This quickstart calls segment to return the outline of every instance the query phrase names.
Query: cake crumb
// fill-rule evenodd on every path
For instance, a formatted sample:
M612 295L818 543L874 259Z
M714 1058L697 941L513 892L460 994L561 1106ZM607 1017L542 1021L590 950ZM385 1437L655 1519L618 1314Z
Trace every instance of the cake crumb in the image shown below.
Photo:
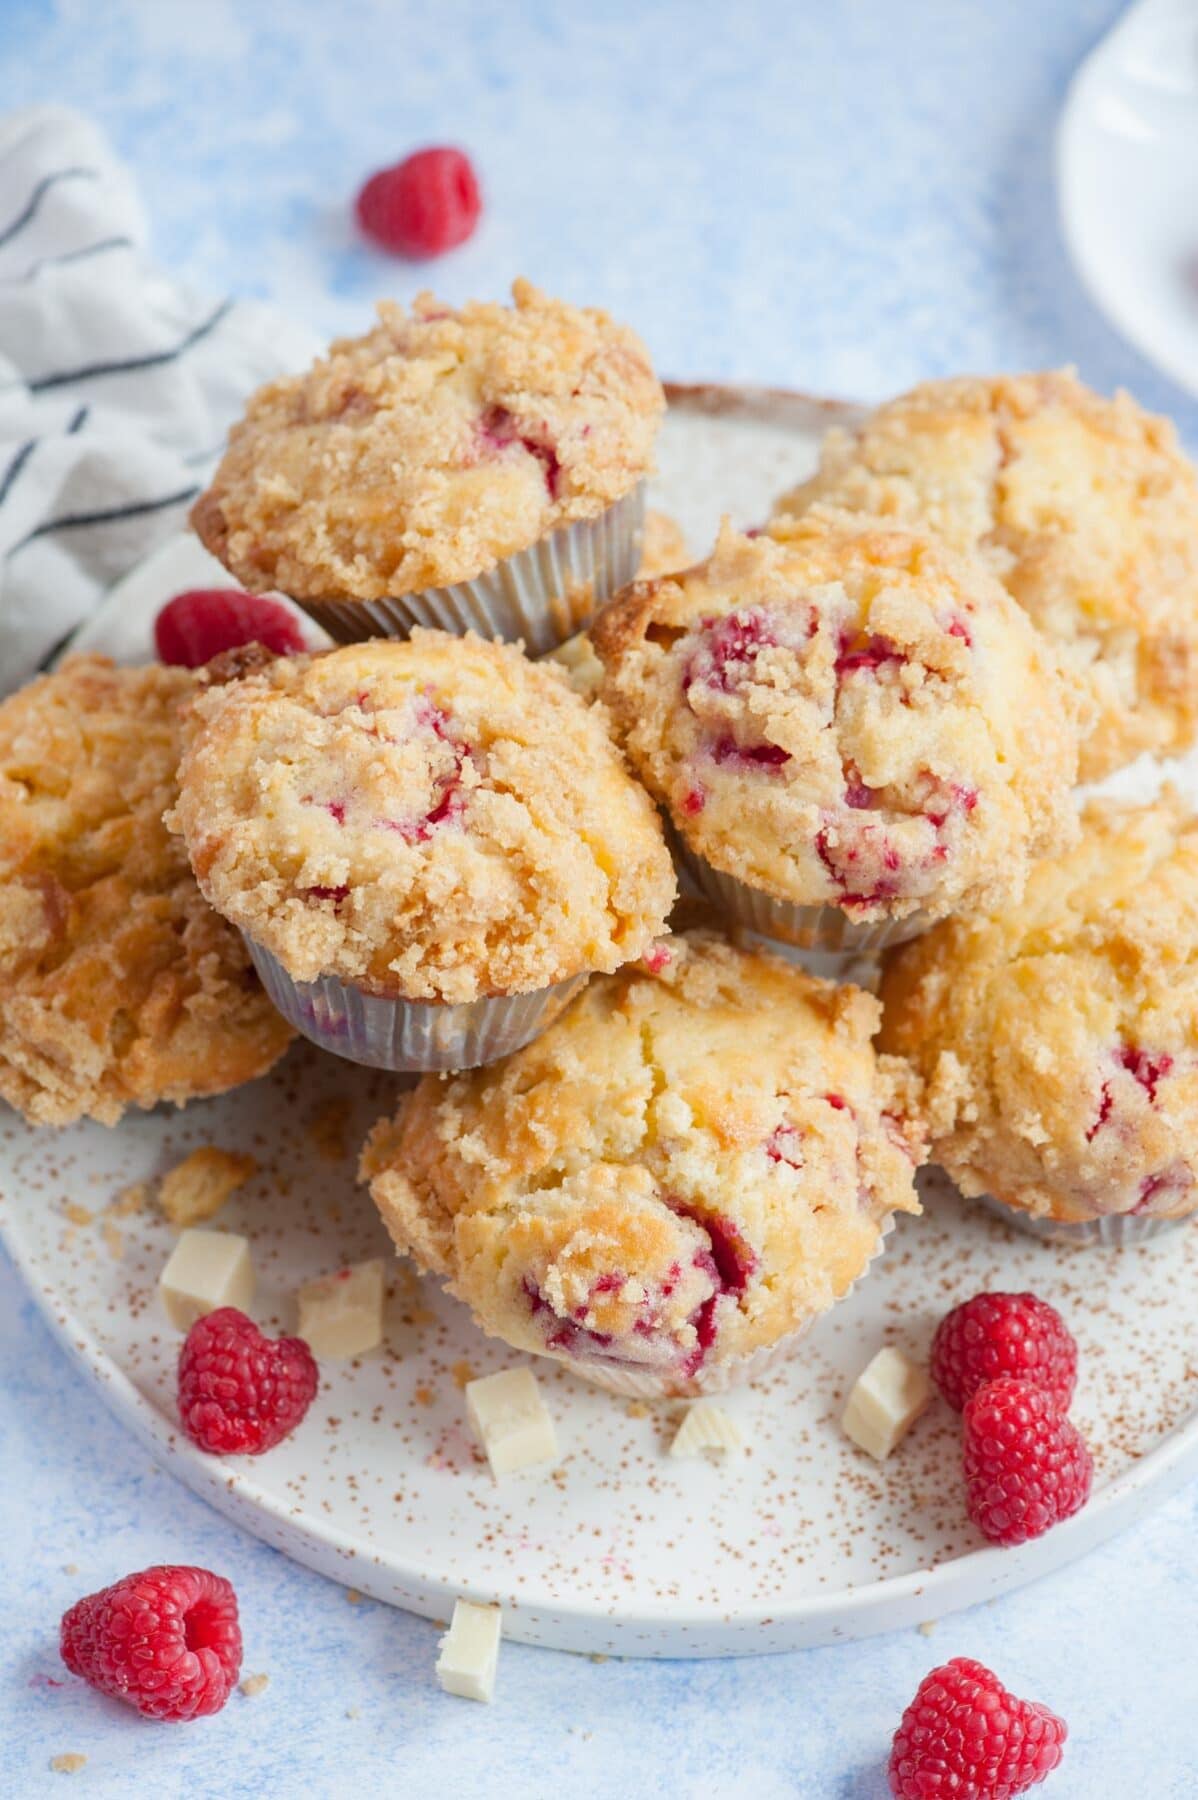
M220 1211L233 1192L247 1181L257 1170L257 1161L247 1154L224 1151L213 1146L204 1146L195 1150L163 1177L158 1196L159 1208L171 1223L184 1228L210 1220Z
M434 1395L431 1389L423 1385L417 1387L414 1391L413 1397L416 1403L424 1407L430 1407L434 1401Z
M307 1135L318 1155L327 1161L342 1161L349 1153L348 1128L353 1105L347 1096L329 1098L317 1108L307 1125Z
M118 1261L122 1259L124 1251L124 1242L122 1234L116 1224L110 1218L106 1217L101 1221L101 1228L104 1244L109 1254L113 1260Z
M602 1664L609 1660L608 1656L603 1653L590 1653L589 1660L593 1663L598 1664Z
M68 1201L63 1204L64 1214L72 1224L82 1227L91 1224L94 1216L90 1210L77 1203Z
M930 1637L936 1629L937 1620L927 1620L920 1623L918 1627L919 1632L926 1637Z
M628 1403L626 1410L629 1417L636 1419L648 1417L651 1410L643 1400L633 1400Z
M269 1684L269 1674L263 1672L250 1675L241 1681L239 1685L241 1693L248 1698L252 1698L262 1693Z
M363 1593L355 1588L348 1588L345 1592L345 1597L348 1603L355 1606L361 1604L364 1598Z
M149 1185L145 1182L132 1184L121 1190L107 1208L110 1218L122 1218L130 1216L143 1210L149 1197Z
M360 1709L356 1706L352 1706L345 1709L345 1717L351 1720L355 1720L361 1717Z
M62 1753L50 1759L50 1769L56 1773L73 1774L83 1769L87 1761L87 1757L79 1753Z
M61 1565L61 1572L67 1575L74 1575L79 1572L77 1564L73 1562Z
M470 1362L466 1360L462 1360L453 1364L451 1368L451 1374L455 1384L460 1389L464 1389L466 1385L475 1378L474 1370Z

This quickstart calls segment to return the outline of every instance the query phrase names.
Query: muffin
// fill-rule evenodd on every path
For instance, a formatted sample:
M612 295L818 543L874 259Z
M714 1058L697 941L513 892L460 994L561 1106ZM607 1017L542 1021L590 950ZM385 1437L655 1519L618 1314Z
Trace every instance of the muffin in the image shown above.
M341 340L306 374L275 381L254 394L209 488L193 509L192 524L207 548L251 591L274 587L291 596L339 641L406 635L415 624L474 630L543 651L572 634L636 570L643 517L643 492L664 397L639 338L600 311L566 306L518 280L511 306L474 302L454 311L424 293L410 311L383 302L377 326L362 338Z
M1119 1243L1133 1241L1198 1208L1194 1171L1198 1129L1198 824L1171 791L1144 807L1094 800L1083 814L1081 842L1071 851L1036 865L1022 902L989 916L948 922L890 958L883 978L884 1048L909 1056L926 1077L933 1153L967 1196L991 1196L1009 1220L1044 1234Z
M713 933L698 930L660 944L640 964L591 983L539 1041L486 1072L421 1082L371 1134L360 1167L395 1243L469 1305L482 1329L520 1350L554 1357L584 1377L617 1391L647 1395L713 1392L759 1373L853 1285L877 1254L895 1211L918 1212L912 1172L923 1148L912 1075L901 1060L874 1055L877 1002L860 990L819 981L778 957L736 949Z
M586 975L637 957L661 930L674 896L672 868L653 806L627 772L599 714L573 694L557 670L532 664L514 647L418 629L405 642L378 640L308 657L285 658L197 700L199 727L180 769L180 797L167 822L183 836L199 883L218 911L243 930L274 1001L314 1040L352 1059L393 1068L466 1067L513 1049L545 1023Z
M285 1050L293 1034L262 991L239 935L207 906L182 851L161 820L176 795L176 768L181 750L180 706L197 687L197 677L180 667L115 668L105 657L72 657L55 673L36 680L0 704L0 1094L35 1124L66 1125L86 1116L113 1126L127 1109L217 1094L265 1073Z
M1198 480L1168 421L1146 414L1124 392L1107 401L1067 372L929 382L883 406L852 431L834 430L825 441L819 473L778 502L779 515L797 515L817 501L932 530L956 549L978 552L1090 687L1093 721L1080 753L1083 778L1097 779L1141 753L1175 754L1194 742L1198 701Z
M685 540L678 524L668 515L651 509L646 513L640 564L637 571L638 580L685 567L688 560ZM549 653L550 658L562 669L574 691L589 701L598 695L602 682L603 670L586 631L581 631L566 640Z
M1076 774L1078 692L1032 624L981 565L925 537L817 509L789 527L786 542L723 530L712 557L683 573L634 584L597 619L590 635L606 673L601 687L635 768L668 813L686 866L706 894L739 922L801 946L860 951L915 933L936 917L1001 905L1021 894L1030 859L1076 833L1070 788Z

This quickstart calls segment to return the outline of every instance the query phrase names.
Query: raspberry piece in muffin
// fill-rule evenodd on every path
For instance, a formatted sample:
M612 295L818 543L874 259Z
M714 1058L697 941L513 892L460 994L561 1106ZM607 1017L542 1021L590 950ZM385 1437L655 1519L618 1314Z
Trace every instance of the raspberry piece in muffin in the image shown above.
M330 976L374 994L453 1003L531 991L639 956L662 930L675 893L671 864L652 805L626 772L598 713L572 693L558 670L532 664L516 648L419 630L406 642L376 641L309 658L280 659L248 679L213 690L196 704L201 726L182 764L180 798L168 822L184 836L200 884L218 909L270 952L296 982Z
M879 408L854 430L828 433L817 475L779 500L775 532L817 502L933 532L951 547L980 555L1084 681L1091 694L1093 723L1082 744L1082 777L1093 780L1142 753L1173 754L1193 743L1198 722L1198 475L1180 451L1172 425L1141 410L1125 393L1107 401L1067 372L930 381Z
M71 657L56 673L38 679L0 704L0 1094L35 1123L64 1125L84 1116L115 1125L126 1108L215 1094L262 1075L281 1055L293 1035L261 990L239 936L204 902L181 847L161 821L177 794L176 769L184 742L179 710L197 690L197 677L177 667L116 668L100 656Z
M664 396L639 339L601 311L566 306L519 280L510 305L472 302L455 311L422 294L409 312L384 302L377 327L360 339L339 341L308 373L274 382L253 396L213 480L193 511L193 524L205 544L247 588L277 588L303 602L373 601L468 581L567 524L596 518L635 489L647 473Z
M1194 1148L1198 1123L1198 823L1168 789L1156 803L1145 807L1095 800L1083 812L1081 842L1071 852L1042 861L1033 870L1023 902L992 916L948 922L891 958L883 983L885 1046L911 1057L927 1077L934 1155L967 1195L988 1194L1034 1218L1079 1223L1115 1213L1177 1218L1198 1209Z
M361 1169L398 1248L444 1278L485 1330L521 1350L553 1356L601 1384L648 1392L702 1392L752 1371L752 1363L831 1306L869 1265L892 1213L918 1210L912 1174L923 1150L909 1070L871 1050L877 1003L853 987L833 988L778 958L735 949L713 933L698 931L671 940L671 958L595 980L538 1041L491 1070L440 1081L427 1078L371 1133Z
M794 527L786 542L723 533L709 561L675 576L635 584L603 612L590 634L607 673L603 688L634 764L695 856L750 888L799 906L833 905L858 921L946 914L1019 895L1031 857L1074 832L1069 790L1076 771L1075 694L1036 631L985 570L919 536L867 526L846 515L813 514Z

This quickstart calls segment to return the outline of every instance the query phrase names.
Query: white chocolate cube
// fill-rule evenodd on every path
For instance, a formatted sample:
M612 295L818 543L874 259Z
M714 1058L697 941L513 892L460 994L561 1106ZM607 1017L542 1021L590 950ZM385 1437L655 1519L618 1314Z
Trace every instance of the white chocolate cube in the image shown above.
M318 1357L348 1358L360 1355L378 1346L383 1336L384 1268L382 1259L370 1259L308 1282L298 1290L298 1335L306 1341L314 1354Z
M502 1626L502 1615L499 1606L490 1605L482 1606L460 1599L455 1602L450 1628L440 1642L436 1670L442 1689L448 1693L486 1703L493 1699Z
M709 1401L698 1401L689 1408L670 1446L670 1456L676 1458L703 1457L715 1463L723 1463L743 1449L742 1435L734 1420L721 1408Z
M184 1332L207 1313L227 1305L246 1311L253 1300L255 1281L248 1240L242 1235L188 1228L182 1232L159 1278L159 1293L171 1323Z
M534 1464L557 1459L558 1449L553 1421L543 1401L535 1375L526 1365L509 1369L466 1383L465 1392L469 1420L487 1455L495 1478Z
M887 1458L928 1404L932 1396L932 1385L926 1370L895 1347L888 1346L877 1353L864 1370L852 1389L842 1417L842 1428L855 1444L879 1460Z

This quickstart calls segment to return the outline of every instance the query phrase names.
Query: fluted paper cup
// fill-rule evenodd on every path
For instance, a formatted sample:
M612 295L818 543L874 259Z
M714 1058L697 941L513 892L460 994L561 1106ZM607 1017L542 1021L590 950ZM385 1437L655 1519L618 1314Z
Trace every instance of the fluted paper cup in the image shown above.
M321 1048L346 1060L396 1072L419 1073L468 1069L490 1064L527 1045L552 1023L588 979L585 974L527 994L486 997L467 1003L423 1002L377 995L327 976L311 982L295 982L272 954L247 937L246 941L257 972L273 1004L294 1027Z
M925 913L915 912L903 917L856 923L840 908L831 904L803 905L777 898L719 870L691 848L676 828L670 833L677 860L706 899L729 918L758 934L801 949L835 953L848 957L879 954L883 950L921 935L933 923Z
M470 630L489 640L522 641L529 656L543 655L585 627L600 606L635 577L640 559L645 507L644 485L638 487L594 519L567 524L470 581L372 601L293 600L339 644L380 637L404 640L417 625L461 635Z
M1035 1215L1007 1204L990 1195L977 1196L977 1203L1008 1225L1045 1242L1078 1245L1097 1245L1109 1248L1125 1248L1137 1246L1167 1234L1194 1216L1169 1217L1129 1214L1111 1214L1084 1221L1065 1221Z

